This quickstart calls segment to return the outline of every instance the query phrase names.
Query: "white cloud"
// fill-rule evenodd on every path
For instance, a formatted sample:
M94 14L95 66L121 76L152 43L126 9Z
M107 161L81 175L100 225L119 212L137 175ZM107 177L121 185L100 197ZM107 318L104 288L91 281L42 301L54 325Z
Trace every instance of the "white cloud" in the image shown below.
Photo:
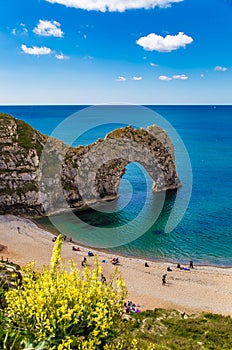
M34 33L41 36L50 36L59 37L63 37L63 33L64 34L60 28L60 26L61 26L59 22L55 21L42 20L40 19L38 24L37 25L33 30Z
M28 47L24 44L22 44L21 47L23 53L31 55L47 55L51 54L54 55L55 58L59 60L67 60L71 57L65 55L61 52L62 53L57 53L49 48L47 47L39 47L35 46L31 47Z
M188 76L185 75L185 74L182 74L178 75L173 75L172 77L173 79L188 80Z
M150 64L151 67L158 67L159 65L152 62Z
M221 66L216 66L215 68L214 66L214 71L222 71L223 72L228 70L228 68Z
M26 45L22 44L21 47L22 51L26 54L33 55L47 55L52 53L52 50L50 48L46 47L39 47L35 46L31 47L27 47Z
M56 54L55 57L59 60L67 60L71 57L65 55L62 53L58 54Z
M118 76L118 79L117 77L116 81L121 82L127 81L125 80L127 79L123 76Z
M200 77L203 78L204 78L205 75L204 74L200 74Z
M177 79L182 80L187 80L189 79L188 76L185 75L185 74L182 74L178 75L173 75L172 77L161 75L161 77L160 75L158 79L162 81L169 81Z
M105 12L107 11L112 12L116 11L121 12L132 9L147 9L154 8L158 6L163 8L170 7L174 3L178 3L184 0L45 0L48 2L55 4L59 4L67 6L90 11L90 10L97 11Z
M161 36L154 33L150 33L149 35L139 38L136 42L137 44L141 46L147 51L169 52L176 50L182 47L186 48L186 45L192 43L193 39L182 32L180 32L176 35L168 35L164 37Z
M132 80L137 81L141 81L142 79L142 77L140 76L134 76L132 79Z
M162 81L169 81L173 79L170 77L161 75L161 77L160 75L158 79Z

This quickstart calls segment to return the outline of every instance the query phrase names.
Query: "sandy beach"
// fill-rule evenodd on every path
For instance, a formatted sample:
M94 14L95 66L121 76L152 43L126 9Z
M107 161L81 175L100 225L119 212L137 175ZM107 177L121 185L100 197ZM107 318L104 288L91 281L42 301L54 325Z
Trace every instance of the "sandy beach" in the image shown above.
M131 300L138 305L141 310L158 308L158 307L169 308L174 308L187 313L193 313L202 311L218 313L228 315L232 315L232 268L222 268L210 266L195 266L190 271L177 269L176 265L172 265L165 263L148 261L149 267L144 266L145 261L140 259L124 257L119 257L120 264L118 268L122 275L126 283L128 291L128 300ZM0 256L16 263L23 267L27 262L36 260L38 268L49 263L52 252L53 244L52 240L53 234L38 227L30 220L9 215L0 216ZM72 250L73 243L64 241L62 252L62 257L66 260L73 259L82 270L81 262L85 256L90 267L93 266L93 258L87 256L88 248L79 246L81 250L76 252ZM103 272L106 277L113 271L114 267L111 262L113 256L108 254L91 249L95 255L98 255L100 263L102 261ZM164 287L162 284L162 275L167 273L167 283ZM168 265L172 268L172 272L167 272ZM17 227L20 227L20 233L18 233Z

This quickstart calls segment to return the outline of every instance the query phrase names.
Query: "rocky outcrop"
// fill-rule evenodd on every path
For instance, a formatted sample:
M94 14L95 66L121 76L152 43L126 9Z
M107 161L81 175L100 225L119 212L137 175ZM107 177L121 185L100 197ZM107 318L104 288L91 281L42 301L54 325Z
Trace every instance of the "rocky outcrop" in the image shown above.
M174 148L166 133L157 126L151 126L146 129L135 129L130 126L117 129L106 135L105 140L99 140L88 146L80 146L76 148L69 147L62 142L46 136L35 130L29 125L6 114L0 114L0 141L1 145L0 158L0 213L10 213L36 215L43 215L63 210L68 207L82 209L88 207L90 204L117 198L120 181L126 170L126 165L131 162L137 162L141 164L154 180L153 192L177 189L180 185L175 166Z
M11 212L21 214L25 213L34 214L41 211L41 206L38 200L38 190L37 181L39 161L45 143L47 138L22 121L15 119L8 115L4 114L0 114L0 142L1 146L0 155L0 213Z

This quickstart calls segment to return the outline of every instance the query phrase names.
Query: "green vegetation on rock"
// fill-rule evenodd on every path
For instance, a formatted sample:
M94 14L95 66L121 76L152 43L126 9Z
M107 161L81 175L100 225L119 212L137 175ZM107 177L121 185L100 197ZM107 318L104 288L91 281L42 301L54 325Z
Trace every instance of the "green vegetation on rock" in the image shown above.
M8 114L1 112L0 113L0 121L2 119L3 120L14 121L14 118Z
M142 350L148 343L156 344L156 349L190 350L211 349L219 350L226 349L232 349L232 335L231 331L232 323L232 318L229 316L225 316L209 313L204 313L189 315L174 310L156 309L153 311L146 311L132 316L128 322L128 332L137 339L140 347Z
M16 120L17 126L18 144L22 147L28 149L33 148L35 144L33 141L34 141L34 130L32 127L21 120Z
M32 149L36 149L36 150L40 156L43 148L43 144L42 146L41 142L46 137L31 127L30 125L23 121L15 118L10 115L3 113L0 112L0 120L1 124L0 127L0 131L5 128L11 125L12 127L15 123L16 125L16 134L12 135L14 139L14 141L18 143L18 146L26 150Z
M39 158L41 154L43 149L40 138L43 135L33 129L30 125L21 120L16 120L17 125L18 145L27 150L30 149L37 149L35 150L37 151Z

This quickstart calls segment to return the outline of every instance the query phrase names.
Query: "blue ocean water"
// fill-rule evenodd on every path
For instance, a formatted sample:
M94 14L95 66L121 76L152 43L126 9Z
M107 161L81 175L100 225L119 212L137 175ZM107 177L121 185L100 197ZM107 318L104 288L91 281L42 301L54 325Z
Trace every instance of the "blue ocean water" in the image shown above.
M141 236L127 244L109 249L128 256L142 257L148 259L172 261L184 263L192 260L199 264L209 264L223 266L232 266L232 160L232 106L150 106L148 107L163 116L176 130L186 146L192 165L193 183L191 199L186 212L183 218L176 228L169 233L165 233L164 228L175 201L176 193L168 193L162 211L155 223ZM117 203L111 203L113 213L90 210L77 214L83 223L77 224L71 215L61 216L56 219L64 233L73 235L76 241L90 246L95 245L101 240L100 233L91 232L91 227L87 224L101 228L112 228L125 227L125 231L119 233L127 237L140 224L132 224L128 230L126 224L136 218L146 202L146 210L140 220L142 224L146 221L146 214L155 212L155 208L160 199L151 192L151 180L145 177L140 168L134 163L127 165L127 170L120 187L120 197ZM45 134L50 135L57 125L73 113L85 107L83 106L1 106L0 111L5 112L25 121ZM93 129L81 136L74 144L89 144L121 124L114 124L110 122L102 127ZM49 220L42 219L40 223L50 226ZM61 133L59 138L65 140L66 136Z

